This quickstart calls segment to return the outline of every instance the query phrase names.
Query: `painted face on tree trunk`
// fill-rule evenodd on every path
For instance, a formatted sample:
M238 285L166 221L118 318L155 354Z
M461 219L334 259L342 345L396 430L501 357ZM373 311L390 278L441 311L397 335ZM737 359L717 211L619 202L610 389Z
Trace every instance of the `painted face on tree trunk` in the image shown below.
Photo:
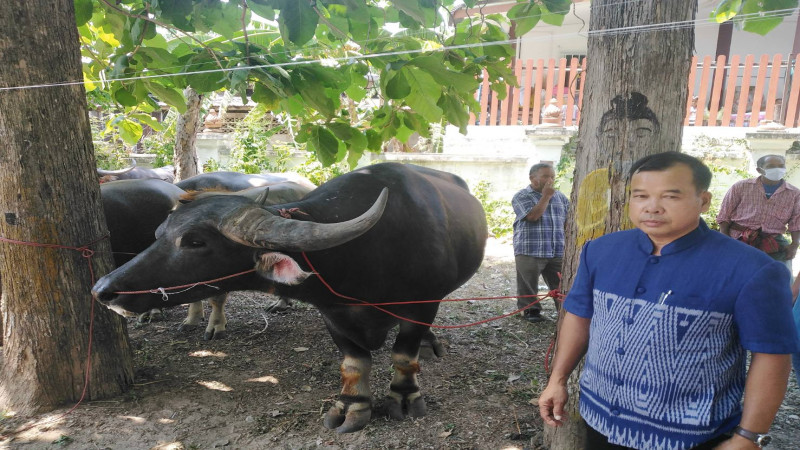
M640 149L654 144L660 131L660 125L655 113L647 106L648 98L639 92L633 92L628 97L619 94L611 100L612 108L603 114L598 132L599 142L605 151L612 152L621 148L630 149Z

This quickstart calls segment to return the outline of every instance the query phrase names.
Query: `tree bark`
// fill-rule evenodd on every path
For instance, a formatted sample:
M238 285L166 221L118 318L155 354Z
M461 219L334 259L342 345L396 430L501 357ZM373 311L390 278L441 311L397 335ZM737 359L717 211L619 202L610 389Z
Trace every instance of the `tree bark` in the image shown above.
M176 182L198 174L198 161L195 144L197 132L201 124L200 118L201 96L192 87L187 87L184 91L187 108L186 112L179 117L176 126L176 140L174 153L174 157L176 169Z
M96 399L120 394L130 386L133 376L131 352L128 345L126 325L119 316L93 303L90 291L94 278L113 268L107 232L96 175L91 135L84 90L82 84L39 87L34 86L83 79L73 0L7 0L0 3L0 87L16 87L0 92L0 134L3 144L0 163L0 236L22 242L78 247L88 245L97 252L90 260L73 249L38 247L27 244L0 242L0 270L2 274L4 330L3 363L0 369L0 410L11 410L23 415L44 411L79 400L84 390L84 378L88 366L89 380L86 399ZM91 342L91 360L86 356Z
M693 26L661 28L657 24L686 24L695 19L697 0L622 2L615 0L593 0L591 7L590 26L588 43L586 84L580 124L571 202L573 206L568 224L561 289L568 291L576 274L581 248L586 241L608 233L631 227L627 214L627 174L633 162L646 155L666 151L679 151L688 95L687 82L694 42ZM583 448L584 426L578 411L578 379L581 366L573 372L570 384L569 418L565 425L556 429L546 426L545 445L552 449Z

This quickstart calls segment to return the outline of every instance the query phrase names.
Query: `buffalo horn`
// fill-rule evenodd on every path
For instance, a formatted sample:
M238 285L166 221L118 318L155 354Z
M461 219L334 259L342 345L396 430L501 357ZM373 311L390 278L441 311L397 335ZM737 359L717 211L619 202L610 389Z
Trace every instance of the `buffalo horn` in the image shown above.
M115 170L107 170L98 168L96 169L99 176L115 176L124 174L131 171L135 168L137 164L135 159L131 158L131 166L123 169Z
M372 207L360 216L347 221L336 223L322 223L289 219L274 215L254 204L236 209L221 219L219 227L223 235L234 241L251 247L289 251L314 251L327 249L348 242L364 233L377 223L383 213L388 197L388 189L384 188Z

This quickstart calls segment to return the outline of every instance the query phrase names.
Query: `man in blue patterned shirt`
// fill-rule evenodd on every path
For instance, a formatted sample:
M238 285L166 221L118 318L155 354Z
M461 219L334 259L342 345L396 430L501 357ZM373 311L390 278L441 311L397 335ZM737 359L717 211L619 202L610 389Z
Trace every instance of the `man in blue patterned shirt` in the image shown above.
M530 185L516 193L512 199L512 205L516 216L513 226L513 245L515 256L518 298L517 303L519 310L538 300L533 295L538 295L538 282L540 274L551 290L558 287L564 249L564 228L569 202L565 195L557 191L553 187L556 172L550 164L540 163L532 166L529 172ZM541 306L538 302L523 311L523 317L530 322L539 322L543 320L541 316ZM560 305L556 300L556 309Z
M699 160L676 152L665 152L642 158L631 167L629 217L637 228L608 234L584 245L577 275L564 303L566 313L559 331L558 345L550 380L539 399L540 415L549 426L560 426L565 416L564 407L568 399L567 379L585 353L586 358L580 382L580 412L587 425L587 448L689 449L742 449L762 447L769 442L768 430L784 397L790 368L790 354L800 349L791 314L789 274L783 265L756 249L709 229L699 216L709 208L711 172ZM748 351L752 354L749 369L746 364Z

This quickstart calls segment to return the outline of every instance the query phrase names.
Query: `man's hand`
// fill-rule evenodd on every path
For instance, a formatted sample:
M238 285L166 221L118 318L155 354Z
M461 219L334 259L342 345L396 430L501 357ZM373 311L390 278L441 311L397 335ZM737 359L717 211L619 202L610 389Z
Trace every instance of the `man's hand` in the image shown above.
M553 182L554 181L551 180L547 181L542 189L542 194L547 197L551 197L555 194L555 189L553 187ZM796 251L797 247L795 247Z
M565 385L550 382L540 396L538 400L540 415L546 424L552 426L557 427L563 425L563 421L565 417L564 407L569 397L567 389Z
M800 245L800 243L794 242L792 242L786 249L785 254L786 260L791 260L795 258L798 249L798 245Z
M751 450L760 448L755 443L738 435L734 435L734 436L722 442L722 443L715 447L715 450Z

